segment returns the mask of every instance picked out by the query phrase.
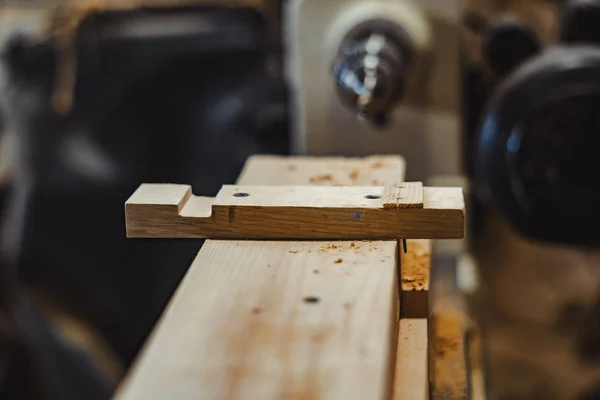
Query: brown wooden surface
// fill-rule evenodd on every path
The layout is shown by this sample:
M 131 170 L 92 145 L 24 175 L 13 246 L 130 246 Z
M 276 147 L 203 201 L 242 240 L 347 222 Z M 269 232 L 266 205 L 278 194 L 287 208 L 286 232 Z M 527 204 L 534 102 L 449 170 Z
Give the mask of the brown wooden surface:
M 445 239 L 462 238 L 464 233 L 464 202 L 461 188 L 422 188 L 421 184 L 409 184 L 391 194 L 383 187 L 259 186 L 224 186 L 214 199 L 194 196 L 188 185 L 142 184 L 126 203 L 127 235 L 133 238 L 201 238 L 224 239 L 354 239 L 435 238 Z M 384 208 L 393 200 L 396 208 Z M 412 208 L 420 201 L 421 208 Z
M 424 193 L 423 184 L 420 182 L 407 182 L 400 184 L 393 184 L 385 186 L 383 198 L 383 209 L 410 208 L 417 208 L 421 209 L 424 208 L 424 199 L 423 195 Z

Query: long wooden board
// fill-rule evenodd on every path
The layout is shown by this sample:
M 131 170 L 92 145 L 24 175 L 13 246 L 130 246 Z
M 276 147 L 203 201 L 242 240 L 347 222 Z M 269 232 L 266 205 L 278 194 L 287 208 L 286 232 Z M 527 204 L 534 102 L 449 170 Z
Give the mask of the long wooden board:
M 295 242 L 250 242 L 212 241 L 203 247 L 173 299 L 152 340 L 119 399 L 280 399 L 383 399 L 390 395 L 390 377 L 393 367 L 398 320 L 398 308 L 396 243 L 392 242 L 349 243 Z
M 210 240 L 205 243 L 201 254 L 189 271 L 124 385 L 116 398 L 131 399 L 178 398 L 200 398 L 198 390 L 209 393 L 205 398 L 273 398 L 260 393 L 288 393 L 291 398 L 387 398 L 391 393 L 396 338 L 392 333 L 397 325 L 397 288 L 395 264 L 398 251 L 396 241 L 380 242 L 243 242 L 219 242 Z M 298 168 L 284 168 L 280 178 L 301 173 L 306 180 L 335 173 L 340 181 L 346 163 L 354 164 L 348 174 L 355 184 L 368 185 L 375 179 L 394 182 L 402 180 L 404 165 L 400 158 L 375 157 L 367 159 L 318 159 L 305 164 L 298 162 Z M 266 182 L 272 175 L 274 158 L 255 157 L 248 162 L 240 182 L 246 185 L 287 183 L 283 181 Z M 211 378 L 199 388 L 197 371 L 205 371 Z M 281 166 L 297 164 L 295 158 L 280 158 Z M 291 331 L 286 324 L 277 325 L 284 317 L 295 322 Z M 330 329 L 331 335 L 314 334 L 318 329 Z M 257 354 L 257 344 L 267 352 Z M 354 298 L 360 306 L 349 306 Z M 319 296 L 325 287 L 327 295 Z M 216 328 L 227 326 L 223 332 Z
M 188 185 L 150 184 L 141 185 L 126 203 L 127 235 L 133 238 L 201 238 L 224 239 L 350 239 L 437 238 L 445 239 L 462 238 L 464 233 L 464 201 L 461 188 L 423 188 L 420 183 L 407 183 L 385 187 L 330 187 L 292 186 L 224 186 L 215 199 L 194 196 Z

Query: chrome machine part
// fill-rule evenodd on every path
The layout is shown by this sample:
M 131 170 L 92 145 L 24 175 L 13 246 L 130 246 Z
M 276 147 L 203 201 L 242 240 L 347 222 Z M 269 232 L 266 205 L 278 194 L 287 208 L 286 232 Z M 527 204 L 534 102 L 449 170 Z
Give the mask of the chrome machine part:
M 286 70 L 292 91 L 293 151 L 300 154 L 362 156 L 376 153 L 402 154 L 410 167 L 407 178 L 423 180 L 434 174 L 455 174 L 460 171 L 459 142 L 459 0 L 430 0 L 422 1 L 400 0 L 330 0 L 326 2 L 315 0 L 291 0 L 284 7 L 285 38 L 287 51 Z
M 351 31 L 343 41 L 333 67 L 333 73 L 341 101 L 360 118 L 377 127 L 385 128 L 388 121 L 388 116 L 403 96 L 405 84 L 405 76 L 409 68 L 412 54 L 412 43 L 410 37 L 399 26 L 383 21 L 369 21 Z

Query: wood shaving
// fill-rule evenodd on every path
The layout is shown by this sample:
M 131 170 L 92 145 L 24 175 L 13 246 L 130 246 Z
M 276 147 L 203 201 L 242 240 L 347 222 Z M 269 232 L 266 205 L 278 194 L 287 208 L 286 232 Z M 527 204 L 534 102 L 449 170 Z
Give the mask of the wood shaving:
M 311 183 L 317 183 L 332 182 L 333 180 L 333 176 L 329 174 L 324 174 L 326 175 L 321 175 L 312 177 L 309 179 Z

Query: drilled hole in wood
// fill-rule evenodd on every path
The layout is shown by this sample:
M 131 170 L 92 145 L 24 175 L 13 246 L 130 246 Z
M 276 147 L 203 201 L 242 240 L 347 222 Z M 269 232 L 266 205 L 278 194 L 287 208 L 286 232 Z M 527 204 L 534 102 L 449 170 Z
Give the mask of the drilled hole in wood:
M 251 194 L 243 192 L 242 192 L 238 193 L 236 193 L 235 192 L 234 197 L 247 197 Z
M 372 200 L 376 199 L 380 199 L 382 197 L 379 195 L 366 195 L 365 198 L 368 199 Z
M 303 299 L 305 303 L 310 304 L 315 304 L 320 302 L 320 298 L 315 296 L 308 296 Z

